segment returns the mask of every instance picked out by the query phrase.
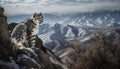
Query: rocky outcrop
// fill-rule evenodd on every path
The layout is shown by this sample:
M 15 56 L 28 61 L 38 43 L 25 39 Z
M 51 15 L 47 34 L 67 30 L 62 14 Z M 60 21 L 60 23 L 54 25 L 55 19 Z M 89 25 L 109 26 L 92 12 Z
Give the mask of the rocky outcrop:
M 8 25 L 8 29 L 11 34 L 12 32 L 12 31 L 17 24 L 18 23 L 13 23 L 15 22 L 11 23 Z
M 9 35 L 7 28 L 7 20 L 6 16 L 3 15 L 3 13 L 4 9 L 2 8 L 0 8 L 0 32 L 1 34 L 0 35 L 1 43 L 3 43 L 3 45 L 6 45 L 6 41 L 9 41 L 9 36 L 8 33 Z
M 5 59 L 7 59 L 5 57 L 9 56 L 11 54 L 12 48 L 11 44 L 10 43 L 10 38 L 8 30 L 7 26 L 8 28 L 7 21 L 7 17 L 3 15 L 4 9 L 0 7 L 0 58 Z
M 37 37 L 36 42 L 36 47 L 32 48 L 26 48 L 18 49 L 14 49 L 14 45 L 12 43 L 10 39 L 11 39 L 10 34 L 13 29 L 17 24 L 15 23 L 10 24 L 8 28 L 7 20 L 6 16 L 3 15 L 4 9 L 0 7 L 0 69 L 62 69 L 62 67 L 58 65 L 54 64 L 50 61 L 49 56 L 45 53 L 44 49 L 46 48 L 43 47 L 42 40 Z

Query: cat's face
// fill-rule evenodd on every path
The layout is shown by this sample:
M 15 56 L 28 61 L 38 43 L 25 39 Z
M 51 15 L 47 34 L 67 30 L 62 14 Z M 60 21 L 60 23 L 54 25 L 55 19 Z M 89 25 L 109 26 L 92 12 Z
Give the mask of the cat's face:
M 32 17 L 34 23 L 39 24 L 43 22 L 43 18 L 42 13 L 35 13 Z

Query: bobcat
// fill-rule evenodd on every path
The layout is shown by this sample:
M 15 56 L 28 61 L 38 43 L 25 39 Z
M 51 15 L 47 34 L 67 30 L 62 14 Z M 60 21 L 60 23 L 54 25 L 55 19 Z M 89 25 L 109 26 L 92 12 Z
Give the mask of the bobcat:
M 34 47 L 35 46 L 35 42 L 36 36 L 38 32 L 39 24 L 41 24 L 43 22 L 43 18 L 42 13 L 37 14 L 39 13 L 35 13 L 31 18 L 24 21 L 16 25 L 11 34 L 12 40 L 16 47 L 17 46 L 19 48 L 27 47 L 25 48 L 30 47 Z

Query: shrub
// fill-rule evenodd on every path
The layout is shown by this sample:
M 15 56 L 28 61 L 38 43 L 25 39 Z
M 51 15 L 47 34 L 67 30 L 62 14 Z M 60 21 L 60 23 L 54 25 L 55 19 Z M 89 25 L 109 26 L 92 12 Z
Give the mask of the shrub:
M 77 60 L 76 62 L 72 64 L 68 62 L 67 65 L 70 69 L 120 69 L 120 37 L 118 33 L 114 32 L 113 32 L 108 35 L 107 36 L 105 32 L 103 33 L 104 32 L 99 32 L 92 38 L 93 42 L 91 44 L 87 45 L 86 46 L 81 44 L 80 42 L 78 43 L 72 43 L 68 44 L 68 46 L 73 48 L 76 52 L 76 53 L 78 56 Z

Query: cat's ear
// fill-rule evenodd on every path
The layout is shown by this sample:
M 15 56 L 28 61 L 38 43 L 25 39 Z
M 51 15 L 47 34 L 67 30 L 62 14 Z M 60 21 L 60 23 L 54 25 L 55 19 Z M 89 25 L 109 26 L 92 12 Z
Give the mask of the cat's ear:
M 31 18 L 32 19 L 38 14 L 36 13 L 34 13 Z
M 40 12 L 39 15 L 42 15 L 42 12 Z
M 33 16 L 34 17 L 38 14 L 36 13 L 34 13 Z

